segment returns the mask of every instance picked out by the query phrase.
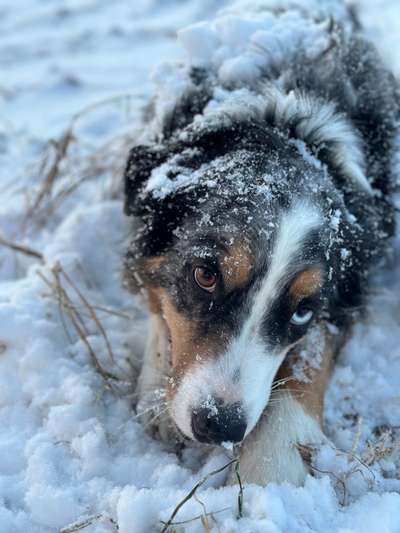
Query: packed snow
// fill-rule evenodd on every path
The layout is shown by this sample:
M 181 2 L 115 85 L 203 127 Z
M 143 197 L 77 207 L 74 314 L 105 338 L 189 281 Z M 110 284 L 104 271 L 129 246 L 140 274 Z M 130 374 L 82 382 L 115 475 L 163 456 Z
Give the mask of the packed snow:
M 86 533 L 144 533 L 161 531 L 178 505 L 207 474 L 216 471 L 179 510 L 169 531 L 240 533 L 277 532 L 399 533 L 400 523 L 400 239 L 396 240 L 389 268 L 375 277 L 368 317 L 357 326 L 337 364 L 328 391 L 325 412 L 326 432 L 333 445 L 325 444 L 314 460 L 314 473 L 300 489 L 290 485 L 244 486 L 242 515 L 239 519 L 238 485 L 224 487 L 225 467 L 233 455 L 229 443 L 209 458 L 197 447 L 184 450 L 180 458 L 148 435 L 135 414 L 135 380 L 146 337 L 146 314 L 141 303 L 127 292 L 122 282 L 122 260 L 131 225 L 123 215 L 120 181 L 126 155 L 137 130 L 139 114 L 155 84 L 165 83 L 165 107 L 169 106 L 166 81 L 172 70 L 165 64 L 150 81 L 151 70 L 161 61 L 183 59 L 188 52 L 194 63 L 207 66 L 211 62 L 225 81 L 241 73 L 251 77 L 258 63 L 257 47 L 246 48 L 249 36 L 261 47 L 269 20 L 241 22 L 231 8 L 209 25 L 199 21 L 213 17 L 223 2 L 215 0 L 142 0 L 138 1 L 68 0 L 62 2 L 22 1 L 0 5 L 1 20 L 0 53 L 0 96 L 3 112 L 0 121 L 0 377 L 0 533 L 46 533 L 82 531 Z M 397 0 L 362 0 L 360 17 L 393 71 L 400 73 L 400 7 Z M 294 28 L 293 48 L 305 32 L 310 37 L 312 53 L 324 46 L 317 28 Z M 287 26 L 270 30 L 282 32 L 280 53 L 288 54 L 284 32 Z M 334 2 L 315 2 L 316 10 L 330 9 Z M 164 409 L 164 399 L 160 393 L 156 414 Z M 191 26 L 178 34 L 185 53 L 176 38 L 177 29 Z

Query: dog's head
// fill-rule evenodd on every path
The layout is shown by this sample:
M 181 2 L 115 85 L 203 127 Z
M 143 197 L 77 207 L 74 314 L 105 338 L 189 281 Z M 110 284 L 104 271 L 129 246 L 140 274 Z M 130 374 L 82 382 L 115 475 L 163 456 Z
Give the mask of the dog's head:
M 126 171 L 126 211 L 141 222 L 127 260 L 127 274 L 133 285 L 146 291 L 153 312 L 161 314 L 169 331 L 171 370 L 169 388 L 169 402 L 172 419 L 185 435 L 203 443 L 239 442 L 253 429 L 269 400 L 275 376 L 286 356 L 305 339 L 312 323 L 330 316 L 339 301 L 343 307 L 359 294 L 358 278 L 347 268 L 355 258 L 347 247 L 348 234 L 355 231 L 326 168 L 316 162 L 302 145 L 294 143 L 268 126 L 251 123 L 198 131 L 191 127 L 164 145 L 140 146 L 133 149 Z

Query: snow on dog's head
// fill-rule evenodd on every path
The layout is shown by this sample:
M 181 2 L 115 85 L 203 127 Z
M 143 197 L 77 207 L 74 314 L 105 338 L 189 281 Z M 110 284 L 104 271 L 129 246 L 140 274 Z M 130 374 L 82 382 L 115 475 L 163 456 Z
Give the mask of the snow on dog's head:
M 346 259 L 351 261 L 352 253 L 340 255 L 338 246 L 348 225 L 342 203 L 323 167 L 301 146 L 289 142 L 270 127 L 241 122 L 199 130 L 188 128 L 168 145 L 136 148 L 132 153 L 127 172 L 127 212 L 137 215 L 142 223 L 128 257 L 128 274 L 148 295 L 152 311 L 163 317 L 170 337 L 170 361 L 169 407 L 172 419 L 185 435 L 203 442 L 218 443 L 242 440 L 254 427 L 268 402 L 275 377 L 287 353 L 305 338 L 310 324 L 328 311 L 329 291 L 337 289 L 331 273 L 339 272 Z

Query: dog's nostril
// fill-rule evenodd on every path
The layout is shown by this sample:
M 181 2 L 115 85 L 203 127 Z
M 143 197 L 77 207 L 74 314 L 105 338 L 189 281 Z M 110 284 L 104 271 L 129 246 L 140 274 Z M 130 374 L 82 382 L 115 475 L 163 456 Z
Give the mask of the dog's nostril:
M 220 401 L 216 401 L 212 407 L 203 407 L 193 410 L 191 424 L 194 437 L 201 442 L 219 444 L 223 442 L 240 442 L 244 437 L 247 425 L 240 403 L 225 405 Z

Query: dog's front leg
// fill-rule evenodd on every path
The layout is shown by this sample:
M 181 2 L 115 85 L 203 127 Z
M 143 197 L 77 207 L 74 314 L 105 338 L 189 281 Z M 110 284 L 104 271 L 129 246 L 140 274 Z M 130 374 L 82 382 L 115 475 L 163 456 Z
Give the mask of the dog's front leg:
M 268 407 L 258 425 L 247 438 L 242 447 L 239 458 L 240 462 L 240 472 L 242 481 L 261 485 L 265 485 L 270 482 L 289 482 L 299 486 L 303 483 L 308 470 L 299 450 L 299 445 L 306 446 L 317 446 L 323 442 L 324 437 L 318 420 L 306 410 L 299 399 L 289 392 L 282 391 L 277 394 L 272 405 Z M 236 481 L 232 475 L 232 482 Z
M 137 394 L 138 398 L 137 407 L 137 413 L 146 430 L 165 441 L 169 441 L 171 434 L 171 424 L 166 405 L 166 388 L 169 371 L 169 347 L 168 332 L 164 320 L 161 315 L 152 313 L 150 319 L 150 329 L 142 366 L 137 385 Z
M 242 481 L 264 485 L 270 482 L 289 482 L 299 486 L 303 483 L 309 470 L 300 452 L 319 445 L 326 440 L 321 428 L 323 409 L 324 392 L 329 378 L 332 360 L 341 343 L 337 335 L 332 335 L 325 326 L 317 326 L 323 337 L 324 344 L 318 365 L 313 364 L 304 369 L 304 379 L 298 379 L 293 369 L 297 365 L 295 356 L 285 362 L 276 378 L 284 383 L 272 394 L 268 405 L 257 426 L 244 441 L 239 456 Z M 235 482 L 235 476 L 231 475 L 231 482 Z M 307 349 L 306 345 L 300 349 Z

